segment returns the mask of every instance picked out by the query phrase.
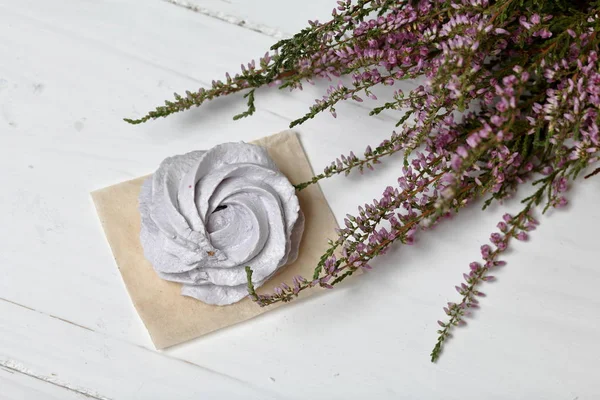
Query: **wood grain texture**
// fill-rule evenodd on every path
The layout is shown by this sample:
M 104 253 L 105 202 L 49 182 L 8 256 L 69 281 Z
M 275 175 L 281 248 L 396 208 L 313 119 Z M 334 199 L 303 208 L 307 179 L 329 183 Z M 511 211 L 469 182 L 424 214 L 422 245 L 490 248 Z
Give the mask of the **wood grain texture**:
M 22 374 L 0 366 L 0 382 L 1 394 L 3 399 L 23 399 L 34 398 L 48 400 L 87 400 L 94 398 L 49 382 L 44 381 L 30 376 L 26 374 Z
M 597 369 L 600 351 L 596 343 L 600 334 L 598 244 L 600 189 L 597 179 L 586 180 L 570 194 L 571 207 L 544 217 L 528 243 L 518 243 L 506 257 L 508 265 L 497 273 L 498 282 L 486 286 L 481 312 L 450 343 L 438 365 L 428 361 L 443 303 L 457 299 L 453 288 L 505 211 L 517 209 L 519 199 L 481 213 L 476 205 L 450 222 L 420 236 L 416 247 L 397 248 L 375 263 L 376 270 L 342 290 L 294 303 L 249 322 L 160 353 L 148 350 L 151 345 L 123 287 L 89 197 L 89 191 L 149 173 L 166 156 L 209 147 L 224 141 L 247 140 L 285 129 L 291 120 L 302 115 L 329 84 L 308 85 L 302 93 L 258 90 L 256 116 L 235 123 L 229 118 L 245 106 L 240 96 L 221 100 L 179 115 L 132 128 L 120 118 L 140 116 L 177 92 L 206 85 L 229 70 L 234 72 L 241 62 L 262 55 L 274 41 L 272 37 L 159 0 L 82 1 L 0 0 L 0 188 L 0 244 L 0 330 L 0 361 L 17 363 L 35 376 L 52 377 L 67 385 L 112 399 L 214 398 L 230 388 L 230 397 L 320 398 L 568 399 L 594 399 L 600 391 Z M 389 136 L 394 114 L 368 118 L 367 104 L 337 106 L 338 119 L 320 115 L 298 129 L 312 165 L 318 171 L 341 153 L 360 150 Z M 372 174 L 327 180 L 321 186 L 339 222 L 359 204 L 379 196 L 385 186 L 395 184 L 402 162 L 393 157 Z M 0 398 L 69 398 L 70 391 L 25 375 L 1 371 Z M 261 25 L 277 20 L 282 31 L 293 31 L 311 17 L 288 11 L 304 3 L 295 1 L 258 0 L 247 4 Z
M 271 36 L 276 39 L 287 37 L 308 26 L 308 20 L 316 20 L 325 21 L 330 18 L 333 8 L 338 6 L 335 2 L 331 2 L 319 0 L 289 1 L 263 0 L 258 8 L 255 2 L 243 0 L 162 0 L 186 8 L 203 15 L 220 20 Z
M 39 312 L 0 300 L 0 330 L 2 337 L 0 344 L 0 366 L 4 372 L 1 378 L 11 380 L 13 376 L 21 380 L 28 376 L 27 386 L 33 379 L 48 384 L 36 388 L 53 395 L 54 391 L 65 396 L 81 396 L 100 400 L 166 398 L 188 399 L 207 398 L 274 398 L 272 394 L 232 377 L 218 373 L 190 362 L 176 359 L 149 349 L 68 324 Z M 33 392 L 24 392 L 28 395 L 22 398 L 33 398 Z M 5 394 L 0 386 L 0 399 Z

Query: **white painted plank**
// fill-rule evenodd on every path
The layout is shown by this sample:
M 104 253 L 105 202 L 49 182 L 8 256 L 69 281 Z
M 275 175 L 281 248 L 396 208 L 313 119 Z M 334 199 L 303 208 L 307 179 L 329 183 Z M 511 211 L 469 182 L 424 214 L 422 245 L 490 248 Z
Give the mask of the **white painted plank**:
M 172 94 L 173 89 L 201 85 L 185 74 L 194 72 L 194 66 L 182 67 L 185 73 L 174 72 L 169 66 L 160 66 L 159 59 L 169 60 L 168 49 L 182 61 L 195 40 L 179 44 L 161 42 L 156 28 L 163 16 L 171 15 L 171 25 L 181 25 L 181 33 L 199 25 L 196 15 L 157 1 L 158 9 L 139 8 L 135 2 L 85 4 L 64 0 L 60 7 L 42 2 L 0 2 L 0 32 L 5 39 L 0 44 L 2 86 L 0 97 L 2 147 L 0 151 L 1 183 L 11 191 L 0 198 L 3 225 L 11 228 L 0 233 L 4 251 L 0 255 L 1 266 L 0 295 L 100 331 L 109 332 L 149 344 L 146 334 L 133 310 L 109 251 L 89 196 L 91 190 L 150 172 L 167 155 L 211 146 L 221 141 L 247 139 L 280 130 L 286 123 L 279 117 L 266 113 L 258 118 L 232 123 L 229 111 L 202 113 L 202 127 L 190 121 L 200 116 L 192 113 L 136 130 L 120 119 L 133 113 L 137 102 L 145 109 Z M 226 24 L 208 19 L 200 33 L 205 34 Z M 132 27 L 132 21 L 140 21 L 137 34 Z M 153 56 L 152 47 L 164 50 Z M 202 65 L 199 58 L 194 65 Z
M 0 92 L 0 108 L 4 114 L 0 166 L 7 172 L 0 177 L 3 186 L 10 188 L 10 195 L 0 197 L 0 205 L 10 212 L 3 218 L 11 229 L 0 232 L 0 238 L 9 250 L 0 255 L 5 278 L 0 281 L 0 295 L 99 331 L 107 332 L 150 345 L 124 290 L 90 200 L 88 192 L 101 187 L 148 173 L 166 156 L 212 146 L 223 141 L 249 140 L 285 129 L 292 119 L 304 114 L 317 89 L 310 87 L 296 96 L 276 91 L 262 91 L 257 116 L 237 122 L 231 120 L 232 114 L 243 108 L 243 101 L 238 98 L 208 104 L 202 108 L 137 127 L 125 124 L 120 119 L 150 109 L 177 91 L 200 86 L 239 61 L 260 53 L 271 42 L 270 38 L 158 1 L 139 8 L 137 1 L 86 4 L 63 0 L 59 12 L 55 4 L 30 0 L 16 3 L 0 2 L 0 33 L 7 39 L 0 43 L 0 54 L 10 61 L 0 66 L 3 82 Z M 344 106 L 338 109 L 354 118 L 337 121 L 324 114 L 300 129 L 304 134 L 303 141 L 314 167 L 322 168 L 343 151 L 358 150 L 389 135 L 389 120 L 368 118 L 366 109 Z M 340 217 L 355 207 L 355 201 L 334 195 L 343 179 L 332 184 L 331 206 Z M 366 200 L 378 194 L 383 182 L 395 182 L 394 170 L 383 171 L 370 189 L 363 187 Z M 22 290 L 21 282 L 28 282 L 31 290 Z M 156 30 L 161 25 L 165 33 Z
M 481 288 L 488 296 L 481 301 L 482 307 L 466 327 L 457 331 L 438 364 L 430 364 L 428 356 L 436 339 L 437 319 L 443 317 L 442 304 L 458 299 L 452 285 L 459 282 L 470 261 L 478 260 L 479 246 L 485 242 L 504 212 L 499 207 L 485 213 L 475 209 L 421 236 L 417 246 L 396 250 L 379 260 L 374 271 L 352 283 L 351 290 L 338 291 L 277 310 L 250 324 L 227 330 L 169 351 L 173 355 L 203 362 L 213 368 L 260 382 L 265 373 L 277 380 L 271 385 L 281 391 L 302 386 L 296 397 L 322 399 L 333 393 L 340 398 L 549 399 L 594 398 L 600 391 L 596 365 L 600 357 L 600 349 L 595 344 L 600 333 L 600 304 L 597 236 L 593 233 L 599 221 L 600 189 L 596 183 L 587 182 L 574 192 L 573 208 L 544 218 L 528 243 L 517 243 L 505 258 L 509 264 L 497 273 L 498 281 Z M 213 348 L 230 348 L 244 355 L 233 366 Z M 256 354 L 260 354 L 260 368 L 256 368 Z M 508 207 L 514 211 L 519 204 L 511 202 Z
M 149 340 L 126 295 L 88 197 L 90 190 L 149 172 L 165 156 L 230 140 L 246 140 L 284 129 L 289 121 L 305 112 L 320 88 L 309 87 L 294 96 L 272 90 L 259 92 L 257 116 L 235 123 L 228 118 L 244 105 L 239 98 L 217 102 L 197 110 L 134 128 L 120 122 L 122 116 L 139 115 L 176 91 L 199 86 L 246 60 L 263 53 L 274 39 L 161 1 L 48 2 L 0 0 L 0 140 L 1 221 L 6 228 L 0 234 L 0 296 L 40 311 L 43 315 L 7 304 L 0 308 L 0 355 L 46 377 L 55 372 L 64 382 L 110 397 L 134 398 L 134 383 L 147 382 L 151 388 L 143 394 L 177 398 L 194 395 L 195 387 L 185 386 L 173 396 L 167 393 L 179 378 L 207 382 L 205 388 L 221 388 L 220 379 L 197 378 L 195 368 L 122 341 L 150 346 Z M 467 329 L 459 331 L 437 367 L 427 361 L 444 301 L 456 299 L 452 287 L 503 214 L 499 207 L 482 214 L 475 209 L 423 236 L 418 246 L 391 253 L 376 263 L 377 271 L 343 289 L 283 308 L 263 317 L 167 351 L 165 355 L 183 358 L 291 398 L 362 398 L 369 394 L 381 398 L 591 398 L 600 391 L 600 384 L 593 375 L 600 352 L 594 342 L 600 330 L 597 254 L 594 231 L 599 221 L 600 188 L 593 179 L 578 190 L 570 211 L 553 213 L 532 236 L 531 243 L 517 245 L 497 283 L 489 286 L 482 311 Z M 356 150 L 387 136 L 392 127 L 389 118 L 369 118 L 365 109 L 350 105 L 338 108 L 338 120 L 322 115 L 299 129 L 314 167 L 321 167 L 341 152 Z M 354 211 L 357 203 L 377 196 L 385 185 L 394 184 L 400 164 L 396 161 L 365 177 L 335 178 L 322 185 L 337 217 Z M 251 2 L 259 13 L 274 13 L 271 2 Z M 280 13 L 290 27 L 300 23 L 298 13 Z M 122 363 L 127 370 L 112 370 L 111 359 Z M 57 317 L 88 328 L 97 333 L 60 321 Z M 90 377 L 92 372 L 102 377 L 97 381 Z M 132 377 L 132 384 L 119 377 Z
M 338 6 L 335 1 L 312 0 L 294 1 L 263 0 L 259 1 L 235 0 L 163 0 L 183 7 L 187 7 L 205 15 L 239 25 L 251 30 L 255 30 L 276 38 L 288 37 L 308 26 L 308 20 L 315 20 L 326 21 L 330 19 L 333 8 Z
M 174 359 L 151 350 L 126 343 L 64 322 L 35 311 L 4 301 L 0 301 L 0 330 L 2 337 L 0 344 L 0 366 L 15 370 L 48 382 L 53 382 L 74 392 L 84 393 L 94 399 L 166 399 L 231 398 L 258 399 L 273 398 L 268 392 L 256 389 L 251 385 L 236 379 L 181 360 Z
M 72 390 L 32 377 L 4 367 L 0 367 L 0 400 L 90 400 L 90 397 Z

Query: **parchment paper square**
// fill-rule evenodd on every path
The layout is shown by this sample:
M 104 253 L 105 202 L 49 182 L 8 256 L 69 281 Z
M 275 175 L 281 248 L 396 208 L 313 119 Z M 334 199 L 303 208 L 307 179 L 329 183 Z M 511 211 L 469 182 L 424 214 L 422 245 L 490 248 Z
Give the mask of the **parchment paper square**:
M 108 241 L 125 284 L 134 305 L 147 329 L 156 348 L 161 349 L 196 338 L 208 333 L 252 318 L 277 307 L 283 303 L 261 308 L 248 298 L 228 306 L 212 306 L 180 294 L 180 284 L 160 279 L 144 256 L 139 238 L 140 228 L 140 215 L 138 209 L 138 196 L 145 176 L 92 192 L 92 197 Z M 259 293 L 272 291 L 273 287 L 284 281 L 291 283 L 293 275 L 311 276 L 316 265 L 327 246 L 327 238 L 336 238 L 337 223 L 318 185 L 312 185 L 298 193 L 301 208 L 306 218 L 305 228 L 297 261 L 284 268 L 260 289 Z M 293 184 L 309 180 L 314 174 L 296 134 L 290 130 L 252 142 L 265 147 L 279 168 Z M 319 289 L 312 289 L 301 294 L 308 295 Z

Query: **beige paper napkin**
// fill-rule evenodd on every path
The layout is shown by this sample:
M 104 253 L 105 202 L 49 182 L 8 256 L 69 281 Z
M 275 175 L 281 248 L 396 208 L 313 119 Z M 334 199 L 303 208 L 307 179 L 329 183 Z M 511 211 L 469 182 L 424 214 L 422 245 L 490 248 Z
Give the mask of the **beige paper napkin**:
M 156 348 L 160 349 L 175 345 L 211 332 L 249 319 L 273 309 L 283 303 L 261 308 L 248 298 L 228 306 L 212 306 L 180 294 L 180 284 L 163 280 L 158 277 L 150 264 L 144 257 L 139 238 L 140 228 L 140 215 L 138 209 L 138 196 L 145 176 L 95 191 L 91 194 L 115 259 L 133 303 L 147 329 Z M 306 218 L 305 228 L 297 261 L 284 268 L 260 289 L 259 293 L 271 292 L 273 287 L 285 281 L 289 284 L 295 274 L 309 278 L 327 246 L 327 238 L 335 238 L 336 221 L 318 185 L 312 185 L 298 193 L 301 208 Z M 295 184 L 309 180 L 314 175 L 296 134 L 289 130 L 252 142 L 267 148 L 270 155 L 281 171 Z M 316 289 L 312 289 L 301 294 L 311 294 Z

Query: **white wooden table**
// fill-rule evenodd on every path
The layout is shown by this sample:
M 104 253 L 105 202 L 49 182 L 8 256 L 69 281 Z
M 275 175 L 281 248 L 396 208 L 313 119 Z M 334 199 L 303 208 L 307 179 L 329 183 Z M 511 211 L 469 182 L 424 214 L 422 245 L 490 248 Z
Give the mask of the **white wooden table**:
M 326 19 L 335 2 L 278 0 L 195 0 L 197 12 L 159 0 L 0 0 L 0 343 L 0 399 L 201 399 L 224 398 L 330 399 L 395 398 L 418 399 L 600 399 L 600 249 L 600 180 L 590 178 L 572 191 L 569 210 L 550 213 L 528 243 L 517 243 L 506 257 L 508 265 L 497 273 L 498 281 L 486 287 L 481 311 L 451 340 L 438 364 L 430 364 L 428 355 L 436 339 L 436 320 L 443 316 L 442 305 L 458 297 L 453 288 L 505 210 L 516 210 L 516 202 L 481 213 L 476 207 L 421 237 L 416 247 L 397 249 L 375 263 L 376 270 L 337 290 L 283 307 L 256 319 L 165 351 L 155 351 L 130 301 L 113 260 L 88 192 L 151 172 L 164 157 L 229 141 L 248 140 L 285 129 L 291 120 L 303 114 L 325 86 L 309 87 L 297 94 L 260 90 L 256 116 L 234 123 L 230 117 L 245 106 L 240 97 L 220 100 L 189 112 L 136 127 L 125 124 L 120 118 L 140 115 L 178 92 L 203 86 L 244 61 L 263 54 L 277 36 L 295 32 L 310 18 Z M 368 118 L 368 109 L 346 104 L 338 108 L 338 120 L 324 114 L 297 129 L 315 169 L 319 170 L 341 153 L 357 151 L 386 137 L 393 127 L 390 117 Z M 322 188 L 339 220 L 395 182 L 401 163 L 396 159 L 372 174 L 323 181 Z

